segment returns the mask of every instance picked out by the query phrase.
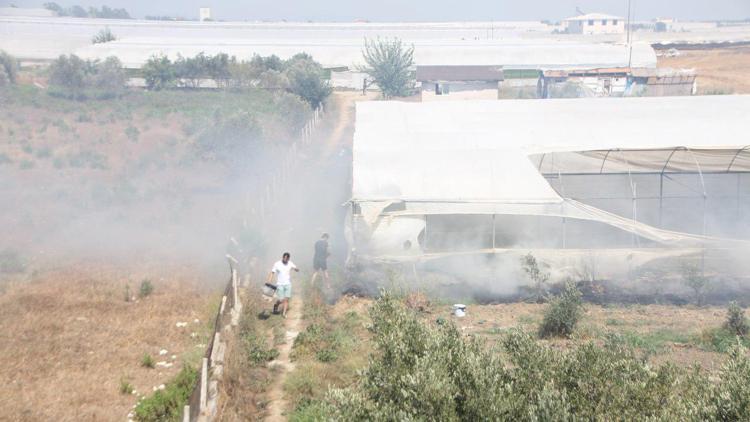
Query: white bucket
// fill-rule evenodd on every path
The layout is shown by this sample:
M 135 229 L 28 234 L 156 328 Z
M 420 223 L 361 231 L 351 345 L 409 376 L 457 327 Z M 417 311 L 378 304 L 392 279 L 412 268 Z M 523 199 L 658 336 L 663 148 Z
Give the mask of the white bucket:
M 457 317 L 464 317 L 466 314 L 466 305 L 462 304 L 454 304 L 453 307 L 453 314 Z

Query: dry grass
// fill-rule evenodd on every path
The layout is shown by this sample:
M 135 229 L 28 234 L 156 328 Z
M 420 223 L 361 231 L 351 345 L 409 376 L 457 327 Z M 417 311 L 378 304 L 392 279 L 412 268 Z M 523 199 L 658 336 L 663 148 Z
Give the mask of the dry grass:
M 674 57 L 659 57 L 658 62 L 658 67 L 687 68 L 694 68 L 698 75 L 697 82 L 699 94 L 713 93 L 736 94 L 745 94 L 750 93 L 750 47 L 738 47 L 734 48 L 707 50 L 681 51 L 681 55 Z
M 135 271 L 103 265 L 78 265 L 66 270 L 53 270 L 38 274 L 29 282 L 10 284 L 0 298 L 0 352 L 4 358 L 0 367 L 0 407 L 8 420 L 55 420 L 60 421 L 123 420 L 137 400 L 135 395 L 120 394 L 120 381 L 125 378 L 136 390 L 138 396 L 151 393 L 153 387 L 164 383 L 174 376 L 186 361 L 194 360 L 204 351 L 196 345 L 204 342 L 208 328 L 207 319 L 216 297 L 198 286 L 205 281 L 183 270 Z M 129 303 L 124 300 L 125 283 L 129 280 L 137 280 L 146 275 L 154 281 L 155 292 L 147 298 Z M 139 361 L 144 353 L 150 353 L 156 361 L 173 362 L 170 368 L 158 366 L 154 369 L 142 368 Z M 189 322 L 186 328 L 176 328 L 176 322 Z M 168 351 L 167 355 L 159 356 L 161 348 Z M 194 339 L 191 332 L 199 333 Z

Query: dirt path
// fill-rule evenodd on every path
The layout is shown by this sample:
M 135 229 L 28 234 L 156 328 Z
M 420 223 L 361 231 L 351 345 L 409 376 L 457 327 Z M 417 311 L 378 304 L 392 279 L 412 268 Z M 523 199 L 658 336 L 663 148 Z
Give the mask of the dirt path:
M 290 359 L 291 350 L 295 339 L 302 327 L 302 315 L 303 297 L 298 297 L 290 302 L 290 306 L 285 323 L 285 341 L 279 348 L 279 356 L 273 361 L 269 363 L 269 367 L 275 374 L 276 379 L 268 395 L 269 404 L 267 410 L 267 415 L 265 420 L 271 422 L 277 422 L 286 421 L 284 414 L 285 410 L 288 406 L 284 396 L 283 385 L 286 378 L 287 374 L 294 370 L 294 364 Z
M 302 274 L 311 274 L 312 246 L 323 231 L 331 235 L 331 256 L 328 267 L 335 267 L 343 262 L 346 252 L 343 231 L 344 208 L 340 205 L 349 199 L 351 172 L 351 146 L 354 124 L 354 102 L 363 98 L 357 93 L 334 93 L 324 117 L 315 131 L 311 144 L 302 152 L 300 161 L 287 189 L 288 193 L 278 205 L 273 224 L 279 228 L 277 237 L 269 241 L 271 257 L 289 250 L 293 262 L 303 270 Z M 304 327 L 302 312 L 305 300 L 299 282 L 301 275 L 295 274 L 295 288 L 287 317 L 285 321 L 286 341 L 279 347 L 279 357 L 268 365 L 274 370 L 275 378 L 268 391 L 268 405 L 265 421 L 285 421 L 288 402 L 284 395 L 284 385 L 286 378 L 294 369 L 294 363 L 289 359 L 295 337 Z

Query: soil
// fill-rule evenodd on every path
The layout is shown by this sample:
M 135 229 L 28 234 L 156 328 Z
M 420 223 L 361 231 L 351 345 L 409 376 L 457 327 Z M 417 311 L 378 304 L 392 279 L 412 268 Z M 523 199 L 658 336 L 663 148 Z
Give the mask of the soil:
M 712 93 L 717 94 L 745 94 L 750 93 L 750 46 L 732 48 L 705 50 L 689 50 L 681 51 L 677 57 L 658 57 L 658 67 L 673 68 L 694 68 L 697 73 L 698 94 Z
M 139 269 L 116 267 L 107 263 L 78 262 L 60 269 L 41 271 L 26 280 L 8 283 L 0 298 L 0 353 L 3 357 L 0 372 L 0 407 L 4 410 L 1 419 L 24 421 L 54 420 L 59 421 L 83 421 L 124 420 L 140 396 L 152 394 L 153 388 L 170 380 L 186 362 L 195 363 L 205 350 L 211 306 L 219 299 L 208 292 L 206 280 L 183 267 L 171 268 L 143 265 Z M 137 298 L 140 280 L 151 279 L 155 290 L 145 298 Z M 147 352 L 155 361 L 171 364 L 150 369 L 141 366 L 141 358 Z M 119 393 L 120 383 L 124 378 L 137 390 L 135 395 Z M 126 283 L 135 299 L 125 302 Z M 177 322 L 186 322 L 186 327 L 176 327 Z

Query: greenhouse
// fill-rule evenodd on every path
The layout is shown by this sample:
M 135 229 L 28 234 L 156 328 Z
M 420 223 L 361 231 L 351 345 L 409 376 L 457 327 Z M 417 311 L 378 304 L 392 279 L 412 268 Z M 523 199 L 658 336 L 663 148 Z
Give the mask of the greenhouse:
M 439 103 L 358 102 L 353 154 L 353 186 L 349 224 L 351 245 L 358 255 L 381 260 L 421 260 L 453 254 L 500 253 L 516 250 L 536 250 L 562 257 L 599 249 L 599 253 L 626 256 L 632 263 L 666 255 L 694 253 L 710 248 L 744 247 L 750 238 L 750 155 L 745 132 L 750 109 L 750 96 L 707 96 L 699 97 L 607 98 Z

